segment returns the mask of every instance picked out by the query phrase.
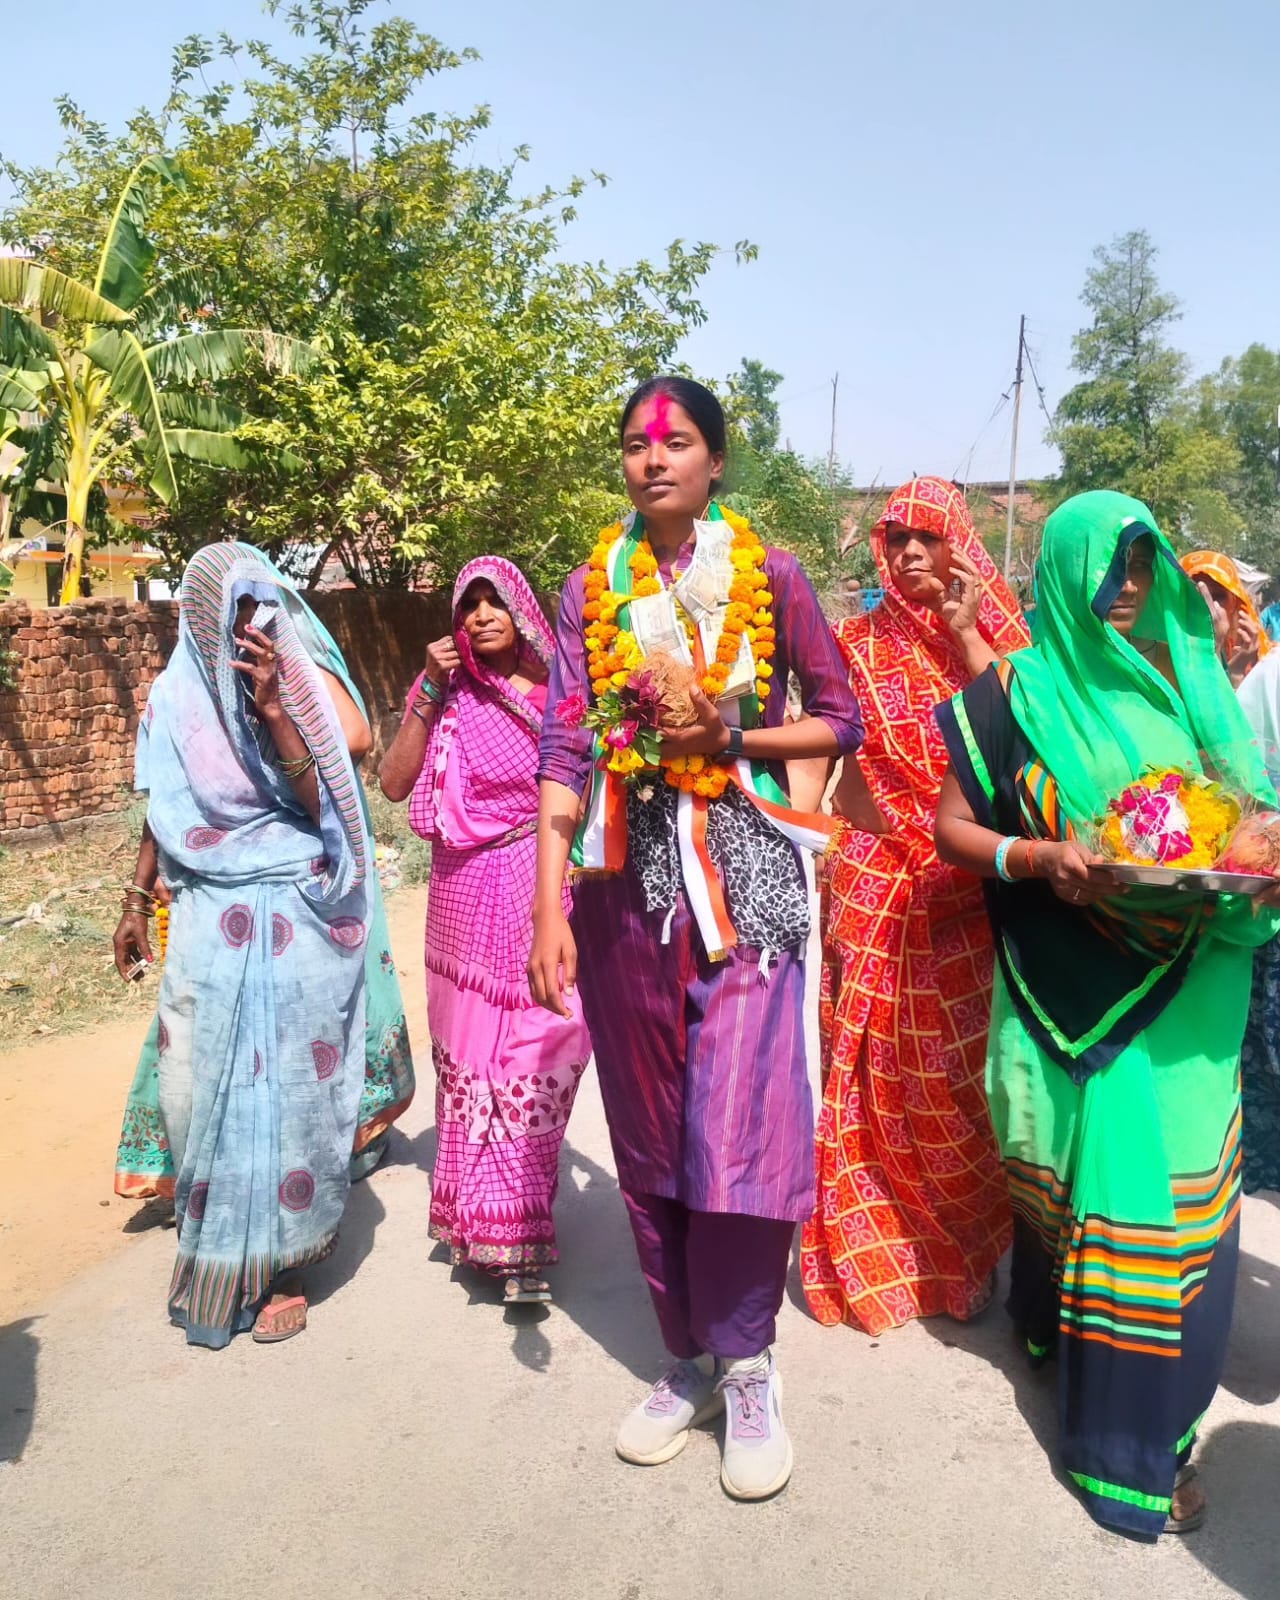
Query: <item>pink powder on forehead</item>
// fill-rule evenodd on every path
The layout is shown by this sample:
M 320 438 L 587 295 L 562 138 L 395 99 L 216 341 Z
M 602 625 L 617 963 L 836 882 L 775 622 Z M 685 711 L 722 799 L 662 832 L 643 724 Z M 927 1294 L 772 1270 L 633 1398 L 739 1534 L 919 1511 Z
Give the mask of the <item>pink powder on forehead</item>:
M 671 400 L 668 395 L 661 393 L 655 397 L 653 404 L 653 413 L 649 421 L 645 426 L 645 432 L 651 442 L 659 441 L 665 439 L 671 431 L 670 422 Z

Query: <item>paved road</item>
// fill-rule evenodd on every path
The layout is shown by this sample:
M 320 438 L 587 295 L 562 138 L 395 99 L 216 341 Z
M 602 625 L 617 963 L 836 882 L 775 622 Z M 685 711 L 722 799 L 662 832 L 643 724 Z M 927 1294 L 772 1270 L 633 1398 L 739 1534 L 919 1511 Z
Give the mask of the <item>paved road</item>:
M 275 1349 L 240 1340 L 221 1354 L 188 1348 L 162 1315 L 174 1235 L 157 1229 L 127 1236 L 120 1250 L 53 1295 L 39 1312 L 0 1331 L 0 1526 L 0 1596 L 135 1600 L 402 1596 L 427 1600 L 727 1600 L 828 1595 L 873 1600 L 967 1600 L 972 1597 L 1132 1600 L 1230 1595 L 1275 1600 L 1280 1584 L 1274 1517 L 1280 1466 L 1280 1213 L 1265 1199 L 1247 1202 L 1237 1326 L 1226 1384 L 1210 1416 L 1202 1459 L 1213 1512 L 1201 1534 L 1147 1548 L 1099 1533 L 1052 1471 L 1052 1374 L 1024 1371 L 998 1310 L 970 1328 L 935 1320 L 874 1341 L 809 1321 L 794 1276 L 778 1339 L 797 1465 L 791 1488 L 770 1505 L 738 1506 L 720 1492 L 715 1434 L 700 1432 L 676 1461 L 650 1471 L 623 1466 L 610 1450 L 616 1420 L 663 1365 L 655 1328 L 634 1262 L 594 1081 L 587 1080 L 564 1153 L 557 1306 L 506 1310 L 430 1254 L 424 1230 L 432 1136 L 429 1095 L 421 1096 L 383 1169 L 355 1193 L 338 1253 L 313 1275 L 314 1310 L 305 1336 Z M 397 896 L 392 926 L 409 987 L 420 983 L 418 898 Z

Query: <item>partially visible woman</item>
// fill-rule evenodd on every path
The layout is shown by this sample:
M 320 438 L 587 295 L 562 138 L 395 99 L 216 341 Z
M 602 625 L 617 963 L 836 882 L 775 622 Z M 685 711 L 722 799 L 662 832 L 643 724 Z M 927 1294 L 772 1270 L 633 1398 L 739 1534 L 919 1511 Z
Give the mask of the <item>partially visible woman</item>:
M 859 829 L 862 785 L 837 784 L 833 808 L 854 822 L 827 857 L 820 1020 L 823 1049 L 823 1102 L 817 1125 L 818 1202 L 803 1234 L 801 1261 L 806 1298 L 819 1322 L 848 1321 L 873 1336 L 918 1316 L 972 1317 L 988 1303 L 1011 1230 L 1007 1185 L 993 1133 L 983 1085 L 993 947 L 980 887 L 972 877 L 940 862 L 933 843 L 934 813 L 948 758 L 934 709 L 1006 653 L 1030 642 L 1016 601 L 979 540 L 960 489 L 939 478 L 918 478 L 895 491 L 870 536 L 885 599 L 874 611 L 842 620 L 834 629 L 867 730 L 856 761 L 883 820 L 883 832 Z
M 952 761 L 939 800 L 935 835 L 940 859 L 985 878 L 997 957 L 987 1079 L 994 1124 L 1009 1175 L 1015 1220 L 1010 1310 L 1035 1362 L 1059 1355 L 1060 1453 L 1090 1512 L 1102 1525 L 1144 1538 L 1196 1528 L 1206 1513 L 1190 1451 L 1220 1378 L 1231 1318 L 1238 1250 L 1240 1105 L 1237 1069 L 1250 988 L 1251 948 L 1274 935 L 1278 918 L 1240 895 L 1209 899 L 1151 887 L 1119 894 L 1085 839 L 1112 799 L 1148 768 L 1212 772 L 1233 790 L 1275 805 L 1275 795 L 1216 653 L 1210 615 L 1145 504 L 1113 492 L 1092 492 L 1069 499 L 1047 521 L 1037 576 L 1035 643 L 987 672 L 938 712 Z
M 1253 988 L 1241 1059 L 1242 1121 L 1242 1187 L 1246 1194 L 1262 1189 L 1280 1190 L 1280 938 L 1260 947 L 1254 958 Z M 1280 651 L 1271 651 L 1248 675 L 1238 689 L 1239 702 L 1256 736 L 1273 785 L 1280 789 Z
M 453 634 L 430 644 L 425 669 L 413 685 L 403 723 L 380 768 L 381 787 L 391 801 L 410 799 L 410 826 L 433 843 L 426 934 L 429 1022 L 437 1081 L 437 1151 L 430 1212 L 430 1235 L 450 1246 L 455 1264 L 468 1264 L 504 1279 L 507 1301 L 550 1300 L 544 1269 L 558 1259 L 553 1214 L 560 1147 L 591 1046 L 577 1001 L 563 1017 L 540 1008 L 530 996 L 525 971 L 532 940 L 538 797 L 537 762 L 554 636 L 519 569 L 500 557 L 481 557 L 460 572 L 453 594 Z
M 1234 561 L 1224 554 L 1211 551 L 1196 551 L 1183 556 L 1181 565 L 1203 595 L 1213 617 L 1219 655 L 1233 683 L 1239 686 L 1260 659 L 1270 652 L 1271 644 L 1253 600 Z
M 179 1253 L 169 1294 L 169 1313 L 191 1342 L 219 1348 L 248 1327 L 260 1343 L 291 1337 L 306 1325 L 306 1299 L 286 1276 L 325 1256 L 334 1245 L 349 1186 L 358 1114 L 366 1080 L 367 948 L 377 911 L 373 849 L 353 764 L 370 748 L 370 730 L 335 645 L 285 579 L 253 547 L 224 541 L 197 552 L 183 574 L 179 644 L 153 688 L 139 735 L 136 782 L 150 797 L 143 841 L 114 942 L 117 966 L 126 979 L 151 955 L 147 926 L 160 876 L 174 894 L 157 1014 L 126 1119 L 122 1166 L 141 1184 L 174 1189 Z M 379 997 L 386 1016 L 383 1114 L 402 1109 L 413 1089 L 402 1012 L 386 984 Z M 386 1129 L 370 1120 L 370 1140 Z

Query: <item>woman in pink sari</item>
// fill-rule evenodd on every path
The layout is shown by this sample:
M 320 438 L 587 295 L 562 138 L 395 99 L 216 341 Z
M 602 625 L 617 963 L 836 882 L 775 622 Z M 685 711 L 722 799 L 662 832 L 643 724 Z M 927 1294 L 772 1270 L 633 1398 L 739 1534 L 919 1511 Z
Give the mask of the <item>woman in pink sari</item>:
M 525 579 L 514 565 L 498 557 L 481 557 L 463 568 L 453 592 L 453 634 L 428 646 L 426 670 L 414 682 L 402 726 L 379 768 L 382 791 L 393 802 L 410 796 L 410 826 L 433 844 L 426 937 L 428 1012 L 437 1085 L 437 1152 L 430 1212 L 430 1235 L 451 1246 L 454 1264 L 469 1264 L 505 1279 L 506 1301 L 549 1301 L 543 1269 L 557 1259 L 552 1209 L 557 1187 L 559 1149 L 591 1046 L 576 997 L 567 1018 L 541 1009 L 530 998 L 525 969 L 532 939 L 538 751 L 554 637 Z

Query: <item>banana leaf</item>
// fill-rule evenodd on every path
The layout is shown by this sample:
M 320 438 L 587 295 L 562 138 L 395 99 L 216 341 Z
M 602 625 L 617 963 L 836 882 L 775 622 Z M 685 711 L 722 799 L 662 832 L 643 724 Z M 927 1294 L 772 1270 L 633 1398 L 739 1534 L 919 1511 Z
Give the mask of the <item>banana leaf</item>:
M 137 165 L 124 186 L 111 221 L 100 257 L 94 291 L 125 311 L 131 311 L 144 293 L 147 275 L 155 256 L 155 245 L 146 237 L 146 224 L 162 185 L 185 186 L 185 179 L 180 169 L 166 157 L 152 154 Z
M 0 259 L 0 303 L 21 311 L 38 311 L 49 314 L 60 314 L 74 321 L 88 324 L 128 322 L 128 313 L 82 283 L 50 268 L 25 259 L 6 257 Z

